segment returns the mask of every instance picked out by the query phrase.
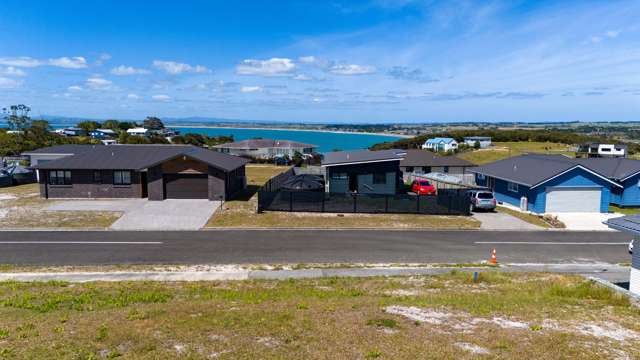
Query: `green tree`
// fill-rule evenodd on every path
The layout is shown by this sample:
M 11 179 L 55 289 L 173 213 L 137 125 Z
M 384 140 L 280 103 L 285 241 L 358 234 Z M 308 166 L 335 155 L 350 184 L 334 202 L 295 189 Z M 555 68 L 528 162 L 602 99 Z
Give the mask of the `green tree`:
M 77 127 L 83 130 L 88 133 L 97 129 L 101 127 L 101 124 L 95 121 L 83 121 L 79 123 L 78 122 Z
M 103 122 L 102 127 L 106 129 L 110 129 L 115 131 L 120 130 L 120 122 L 117 120 L 110 119 Z
M 119 122 L 118 127 L 121 130 L 126 132 L 126 130 L 136 127 L 137 127 L 137 124 L 134 122 Z
M 147 117 L 143 122 L 143 127 L 147 129 L 154 130 L 161 130 L 165 127 L 163 123 L 159 118 L 150 116 L 152 117 Z
M 12 105 L 7 108 L 2 109 L 10 129 L 20 131 L 24 131 L 30 127 L 31 120 L 28 115 L 31 110 L 29 106 L 22 104 L 17 105 Z
M 477 139 L 474 143 L 473 147 L 474 147 L 475 150 L 480 149 L 481 146 L 479 141 Z

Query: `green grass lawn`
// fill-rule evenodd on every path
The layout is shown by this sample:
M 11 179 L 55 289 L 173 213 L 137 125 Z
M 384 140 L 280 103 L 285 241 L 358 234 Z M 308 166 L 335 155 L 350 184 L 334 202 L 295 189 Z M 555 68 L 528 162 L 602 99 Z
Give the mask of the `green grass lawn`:
M 377 228 L 386 229 L 419 228 L 442 229 L 474 229 L 479 228 L 480 222 L 470 217 L 458 216 L 446 216 L 411 214 L 339 214 L 324 213 L 278 212 L 265 212 L 260 214 L 256 213 L 257 203 L 257 189 L 272 177 L 288 169 L 287 167 L 268 165 L 247 165 L 246 172 L 249 187 L 247 191 L 235 199 L 225 203 L 222 211 L 216 212 L 207 223 L 206 227 L 279 228 Z
M 476 164 L 483 164 L 492 162 L 510 157 L 527 153 L 563 154 L 573 157 L 575 154 L 573 147 L 565 144 L 542 142 L 495 142 L 492 147 L 485 149 L 481 149 L 462 153 L 458 156 Z
M 181 283 L 133 282 L 72 284 L 61 282 L 33 283 L 1 282 L 0 290 L 0 357 L 10 359 L 91 359 L 108 358 L 143 359 L 378 359 L 400 359 L 433 358 L 567 359 L 640 358 L 640 311 L 625 298 L 580 277 L 551 274 L 509 274 L 487 270 L 473 283 L 471 273 L 459 271 L 444 275 L 382 278 L 331 278 L 278 281 L 267 280 Z
M 623 208 L 613 205 L 609 205 L 609 212 L 613 212 L 618 213 L 625 215 L 632 215 L 639 214 L 640 212 L 640 208 Z

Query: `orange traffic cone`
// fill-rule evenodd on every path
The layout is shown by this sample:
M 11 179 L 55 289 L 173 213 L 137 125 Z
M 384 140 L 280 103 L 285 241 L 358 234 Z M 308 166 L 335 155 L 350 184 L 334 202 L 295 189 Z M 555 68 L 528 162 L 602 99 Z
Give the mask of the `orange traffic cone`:
M 491 256 L 489 262 L 489 264 L 496 265 L 498 264 L 497 259 L 496 253 L 496 249 L 494 247 L 493 250 L 491 252 Z

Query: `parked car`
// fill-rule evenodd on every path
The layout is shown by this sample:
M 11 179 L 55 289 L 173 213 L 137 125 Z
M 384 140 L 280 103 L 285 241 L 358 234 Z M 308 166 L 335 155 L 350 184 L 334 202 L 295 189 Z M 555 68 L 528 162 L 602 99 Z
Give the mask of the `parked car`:
M 629 254 L 633 254 L 634 242 L 633 238 L 628 245 L 628 250 Z
M 493 192 L 486 190 L 472 190 L 468 192 L 470 200 L 470 210 L 475 211 L 479 209 L 491 211 L 495 209 L 497 202 L 493 193 Z
M 412 192 L 418 195 L 434 195 L 436 194 L 436 190 L 434 186 L 427 180 L 414 180 L 411 185 L 411 192 Z

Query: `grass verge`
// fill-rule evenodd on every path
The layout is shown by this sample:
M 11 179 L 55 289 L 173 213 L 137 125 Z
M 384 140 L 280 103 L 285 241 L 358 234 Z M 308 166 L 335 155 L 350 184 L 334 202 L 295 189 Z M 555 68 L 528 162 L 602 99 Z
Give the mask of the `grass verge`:
M 497 206 L 495 211 L 507 214 L 522 220 L 531 224 L 545 228 L 565 228 L 565 224 L 556 219 L 549 219 L 542 216 L 526 213 L 518 211 L 501 206 Z
M 47 211 L 46 208 L 56 201 L 40 198 L 38 184 L 27 184 L 18 186 L 4 188 L 0 189 L 0 228 L 107 228 L 123 214 L 117 212 L 85 211 Z
M 609 212 L 619 213 L 625 215 L 633 215 L 640 214 L 640 208 L 624 208 L 613 205 L 609 205 Z
M 280 167 L 269 165 L 247 165 L 246 172 L 248 183 L 248 189 L 235 199 L 225 203 L 223 209 L 212 216 L 205 227 L 277 228 L 373 228 L 414 229 L 418 228 L 439 229 L 474 229 L 479 228 L 480 222 L 470 217 L 409 214 L 353 214 L 268 212 L 256 214 L 257 200 L 256 190 L 270 178 L 287 169 L 287 167 Z
M 473 281 L 470 273 L 455 271 L 448 274 L 430 277 L 355 278 L 333 278 L 278 281 L 262 280 L 230 282 L 175 283 L 137 282 L 68 284 L 62 282 L 30 283 L 0 282 L 0 355 L 4 358 L 50 358 L 63 359 L 116 358 L 191 359 L 362 358 L 416 359 L 426 354 L 433 358 L 472 358 L 480 356 L 505 359 L 539 358 L 564 359 L 639 358 L 640 311 L 625 298 L 580 277 L 563 275 L 481 272 L 478 283 Z
M 558 143 L 540 142 L 495 142 L 491 148 L 477 150 L 461 153 L 459 157 L 476 164 L 483 164 L 492 162 L 510 157 L 528 153 L 561 154 L 574 157 L 575 153 L 572 146 Z

